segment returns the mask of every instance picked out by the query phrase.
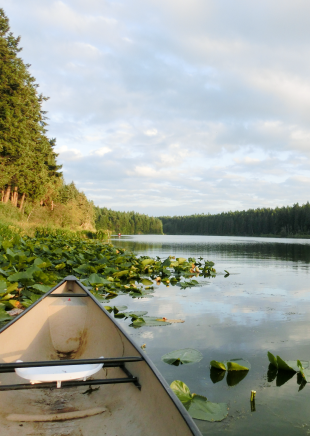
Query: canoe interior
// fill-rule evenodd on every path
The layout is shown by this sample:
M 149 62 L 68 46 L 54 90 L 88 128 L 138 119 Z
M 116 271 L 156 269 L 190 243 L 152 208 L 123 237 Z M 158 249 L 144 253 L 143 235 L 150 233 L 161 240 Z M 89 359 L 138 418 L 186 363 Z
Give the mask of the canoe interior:
M 86 386 L 57 389 L 14 390 L 0 392 L 0 434 L 8 436 L 27 435 L 65 436 L 94 436 L 101 435 L 118 436 L 127 435 L 174 436 L 200 435 L 199 431 L 188 415 L 181 412 L 169 395 L 166 389 L 161 383 L 155 370 L 150 367 L 146 360 L 133 363 L 126 363 L 126 368 L 139 379 L 141 391 L 133 383 L 104 385 L 88 394 L 84 392 L 90 389 Z M 14 362 L 19 359 L 23 361 L 37 361 L 107 357 L 142 356 L 138 348 L 132 344 L 127 336 L 91 296 L 74 298 L 74 294 L 89 294 L 76 280 L 68 280 L 52 290 L 51 294 L 72 293 L 72 297 L 51 297 L 47 295 L 0 333 L 0 363 Z M 127 377 L 121 369 L 122 368 L 104 368 L 91 378 L 98 379 Z M 13 373 L 0 374 L 0 384 L 5 385 L 27 382 Z M 45 418 L 51 421 L 42 422 Z

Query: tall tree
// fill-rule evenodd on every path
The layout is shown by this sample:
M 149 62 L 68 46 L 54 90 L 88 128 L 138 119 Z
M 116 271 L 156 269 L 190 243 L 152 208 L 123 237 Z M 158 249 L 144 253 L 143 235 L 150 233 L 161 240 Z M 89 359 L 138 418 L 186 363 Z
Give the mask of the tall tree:
M 56 140 L 49 140 L 46 135 L 46 118 L 45 113 L 42 109 L 42 103 L 48 99 L 38 92 L 38 86 L 28 70 L 31 65 L 25 64 L 18 54 L 21 50 L 19 46 L 20 37 L 14 37 L 9 27 L 9 21 L 2 8 L 0 8 L 0 189 L 2 193 L 1 201 L 7 202 L 9 198 L 16 207 L 19 201 L 21 207 L 26 196 L 33 200 L 51 197 L 53 192 L 57 189 L 62 174 L 58 171 L 61 167 L 56 164 L 56 153 L 52 150 Z

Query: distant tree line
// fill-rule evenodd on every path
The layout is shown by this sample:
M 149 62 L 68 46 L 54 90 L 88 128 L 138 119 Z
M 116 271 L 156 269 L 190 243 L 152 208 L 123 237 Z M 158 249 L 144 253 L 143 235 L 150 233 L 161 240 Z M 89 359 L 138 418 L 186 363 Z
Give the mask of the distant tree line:
M 218 214 L 197 214 L 189 216 L 176 216 L 172 217 L 166 216 L 160 218 L 163 224 L 163 230 L 165 234 L 210 235 L 249 236 L 275 235 L 279 236 L 310 235 L 310 205 L 309 202 L 301 206 L 297 203 L 292 206 L 278 207 L 274 209 L 266 208 L 250 209 L 246 211 L 225 212 Z
M 134 212 L 121 212 L 115 211 L 105 208 L 95 207 L 95 224 L 97 230 L 108 230 L 114 233 L 131 234 L 163 234 L 163 229 L 161 220 L 147 215 Z

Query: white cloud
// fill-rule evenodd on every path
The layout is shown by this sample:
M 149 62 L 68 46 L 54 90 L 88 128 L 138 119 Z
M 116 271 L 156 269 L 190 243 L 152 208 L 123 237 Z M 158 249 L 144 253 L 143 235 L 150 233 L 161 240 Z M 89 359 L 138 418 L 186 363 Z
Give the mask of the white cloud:
M 32 64 L 31 72 L 37 79 L 43 94 L 52 97 L 44 104 L 49 113 L 49 135 L 57 138 L 57 150 L 67 181 L 73 180 L 99 205 L 126 210 L 137 210 L 157 215 L 178 213 L 185 214 L 288 204 L 307 201 L 309 189 L 309 157 L 310 69 L 308 61 L 309 32 L 308 27 L 309 1 L 299 0 L 293 3 L 271 0 L 254 3 L 240 0 L 230 3 L 223 0 L 162 0 L 119 2 L 104 0 L 23 0 L 3 0 L 3 7 L 11 20 L 11 29 L 15 35 L 21 34 L 22 58 Z
M 103 147 L 99 149 L 94 151 L 92 154 L 94 155 L 103 156 L 108 153 L 112 151 L 112 149 L 108 147 Z
M 148 129 L 150 130 L 146 130 L 145 133 L 147 136 L 156 136 L 158 132 L 157 131 L 156 129 Z

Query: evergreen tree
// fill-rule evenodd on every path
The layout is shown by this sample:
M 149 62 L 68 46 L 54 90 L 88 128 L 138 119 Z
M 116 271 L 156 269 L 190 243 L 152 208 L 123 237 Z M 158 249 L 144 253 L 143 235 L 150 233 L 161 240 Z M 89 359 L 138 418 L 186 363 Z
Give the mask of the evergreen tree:
M 308 201 L 307 203 L 301 206 L 297 203 L 291 207 L 289 206 L 275 209 L 265 208 L 245 211 L 225 212 L 213 215 L 196 214 L 191 216 L 160 217 L 163 224 L 163 231 L 167 234 L 195 234 L 200 235 L 253 236 L 274 235 L 279 236 L 310 235 L 310 205 Z
M 147 215 L 134 212 L 125 212 L 113 211 L 106 208 L 95 207 L 96 213 L 95 223 L 98 230 L 108 230 L 112 232 L 126 234 L 162 234 L 163 232 L 161 219 L 156 218 L 147 216 Z
M 8 19 L 3 11 L 0 7 L 0 189 L 2 193 L 1 201 L 6 202 L 10 199 L 16 207 L 19 199 L 21 207 L 26 196 L 33 200 L 42 200 L 47 197 L 52 198 L 54 191 L 58 190 L 60 174 L 58 170 L 62 167 L 57 165 L 56 160 L 57 154 L 52 150 L 56 140 L 49 140 L 46 136 L 46 120 L 45 113 L 42 109 L 42 104 L 47 98 L 37 92 L 38 86 L 28 70 L 30 65 L 24 63 L 18 54 L 21 50 L 19 46 L 20 37 L 15 38 L 10 31 Z

